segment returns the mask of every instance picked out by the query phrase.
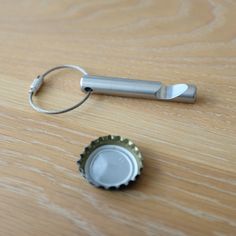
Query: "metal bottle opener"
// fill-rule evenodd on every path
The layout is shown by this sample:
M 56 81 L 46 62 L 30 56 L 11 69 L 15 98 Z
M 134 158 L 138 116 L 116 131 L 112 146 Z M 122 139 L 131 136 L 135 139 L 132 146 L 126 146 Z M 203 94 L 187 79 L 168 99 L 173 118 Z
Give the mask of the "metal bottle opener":
M 95 93 L 121 96 L 130 97 L 136 97 L 152 99 L 160 100 L 181 102 L 190 103 L 194 103 L 196 99 L 196 86 L 189 84 L 177 84 L 166 86 L 160 82 L 140 80 L 127 79 L 123 78 L 109 77 L 89 75 L 84 75 L 81 79 L 80 86 L 81 84 L 81 89 L 84 93 L 90 89 Z
M 84 103 L 92 93 L 104 94 L 120 96 L 145 98 L 158 100 L 169 101 L 181 102 L 188 103 L 195 103 L 197 96 L 197 89 L 195 85 L 189 84 L 177 84 L 165 86 L 160 82 L 141 80 L 135 80 L 131 79 L 110 77 L 90 75 L 82 68 L 78 66 L 72 65 L 61 65 L 63 66 L 58 66 L 51 69 L 36 78 L 31 85 L 29 92 L 29 103 L 36 111 L 48 114 L 58 114 L 70 111 L 78 107 Z M 46 110 L 41 108 L 33 102 L 33 97 L 39 90 L 43 84 L 44 78 L 50 73 L 56 70 L 65 69 L 65 68 L 80 71 L 83 75 L 80 82 L 81 89 L 86 95 L 80 102 L 71 107 L 65 109 L 59 110 Z

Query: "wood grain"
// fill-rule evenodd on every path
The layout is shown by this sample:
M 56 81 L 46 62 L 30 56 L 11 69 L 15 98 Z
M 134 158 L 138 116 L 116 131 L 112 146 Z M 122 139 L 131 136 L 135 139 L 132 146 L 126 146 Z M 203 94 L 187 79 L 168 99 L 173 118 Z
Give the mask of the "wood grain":
M 162 235 L 175 236 L 198 235 L 236 235 L 236 48 L 236 0 L 200 0 L 84 1 L 58 1 L 54 0 L 34 1 L 30 0 L 16 1 L 2 0 L 0 10 L 0 107 L 1 145 L 0 156 L 0 236 L 51 235 Z M 161 81 L 167 84 L 182 82 L 197 84 L 199 100 L 193 105 L 95 95 L 81 108 L 63 115 L 50 116 L 37 113 L 30 108 L 27 100 L 28 88 L 34 77 L 53 66 L 67 63 L 79 64 L 92 74 L 116 76 Z M 141 178 L 130 188 L 120 191 L 104 191 L 89 185 L 79 174 L 77 170 L 76 161 L 86 145 L 95 138 L 108 134 L 117 134 L 132 139 L 140 148 L 144 157 L 144 169 Z M 47 108 L 65 107 L 78 100 L 82 95 L 79 88 L 79 74 L 63 72 L 55 74 L 46 84 L 37 98 L 38 103 Z

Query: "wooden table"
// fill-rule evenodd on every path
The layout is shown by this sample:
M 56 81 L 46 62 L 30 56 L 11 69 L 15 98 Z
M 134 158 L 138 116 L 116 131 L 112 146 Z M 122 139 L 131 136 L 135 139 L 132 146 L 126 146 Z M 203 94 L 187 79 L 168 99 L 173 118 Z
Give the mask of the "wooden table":
M 236 235 L 236 53 L 236 1 L 230 0 L 106 1 L 30 1 L 12 1 L 2 0 L 0 11 L 0 107 L 1 145 L 0 156 L 0 236 L 50 235 L 165 235 L 176 236 L 195 235 Z M 34 77 L 53 66 L 67 63 L 82 65 L 90 74 L 106 75 L 158 81 L 168 84 L 184 82 L 196 84 L 198 88 L 198 101 L 194 105 L 96 95 L 92 96 L 84 106 L 72 112 L 55 116 L 44 115 L 36 112 L 29 106 L 27 99 L 29 86 Z M 141 177 L 134 185 L 121 191 L 107 191 L 95 188 L 86 182 L 79 173 L 76 163 L 85 146 L 98 137 L 108 134 L 115 134 L 130 138 L 139 146 L 144 158 L 144 169 Z M 46 82 L 37 98 L 39 104 L 47 108 L 62 108 L 74 103 L 82 97 L 79 84 L 80 73 L 64 71 L 53 75 Z

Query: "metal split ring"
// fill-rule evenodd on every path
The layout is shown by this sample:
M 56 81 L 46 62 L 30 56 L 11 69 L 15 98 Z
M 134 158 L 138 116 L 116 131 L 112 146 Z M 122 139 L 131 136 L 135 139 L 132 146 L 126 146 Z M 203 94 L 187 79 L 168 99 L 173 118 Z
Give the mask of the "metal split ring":
M 49 74 L 54 71 L 62 69 L 70 69 L 79 71 L 84 75 L 88 75 L 88 74 L 84 69 L 79 66 L 71 65 L 63 65 L 55 67 L 54 67 L 45 72 L 44 74 L 40 75 L 35 79 L 34 80 L 30 87 L 29 94 L 29 102 L 32 108 L 37 111 L 42 113 L 49 114 L 59 114 L 67 112 L 72 110 L 80 106 L 88 99 L 92 92 L 92 89 L 88 89 L 88 90 L 85 97 L 80 101 L 76 104 L 68 108 L 63 109 L 59 110 L 47 110 L 40 107 L 34 103 L 33 98 L 37 93 L 42 86 L 44 81 L 44 78 Z

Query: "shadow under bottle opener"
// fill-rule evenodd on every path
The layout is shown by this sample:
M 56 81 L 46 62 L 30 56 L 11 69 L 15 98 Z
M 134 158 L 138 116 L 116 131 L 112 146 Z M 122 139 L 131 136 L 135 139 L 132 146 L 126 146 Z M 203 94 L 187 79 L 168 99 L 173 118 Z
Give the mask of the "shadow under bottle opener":
M 195 85 L 189 84 L 183 84 L 163 85 L 161 82 L 112 77 L 99 76 L 95 75 L 89 75 L 84 69 L 79 66 L 73 65 L 61 65 L 53 68 L 38 76 L 33 82 L 30 87 L 29 94 L 29 102 L 32 108 L 39 112 L 49 114 L 61 114 L 72 110 L 82 105 L 93 93 L 129 97 L 144 98 L 165 101 L 169 101 L 189 103 L 195 103 L 197 96 L 197 89 Z M 133 182 L 140 173 L 143 166 L 141 153 L 136 145 L 129 139 L 118 136 L 109 135 L 107 136 L 101 137 L 91 142 L 90 145 L 85 148 L 78 163 L 80 167 L 79 169 L 82 175 L 92 184 L 98 187 L 102 187 L 106 189 L 119 188 L 122 186 L 126 186 L 131 182 Z M 61 69 L 70 69 L 80 71 L 83 75 L 80 82 L 81 90 L 85 93 L 85 97 L 76 104 L 68 108 L 57 110 L 47 110 L 40 107 L 34 103 L 33 98 L 42 87 L 45 77 L 52 72 Z

